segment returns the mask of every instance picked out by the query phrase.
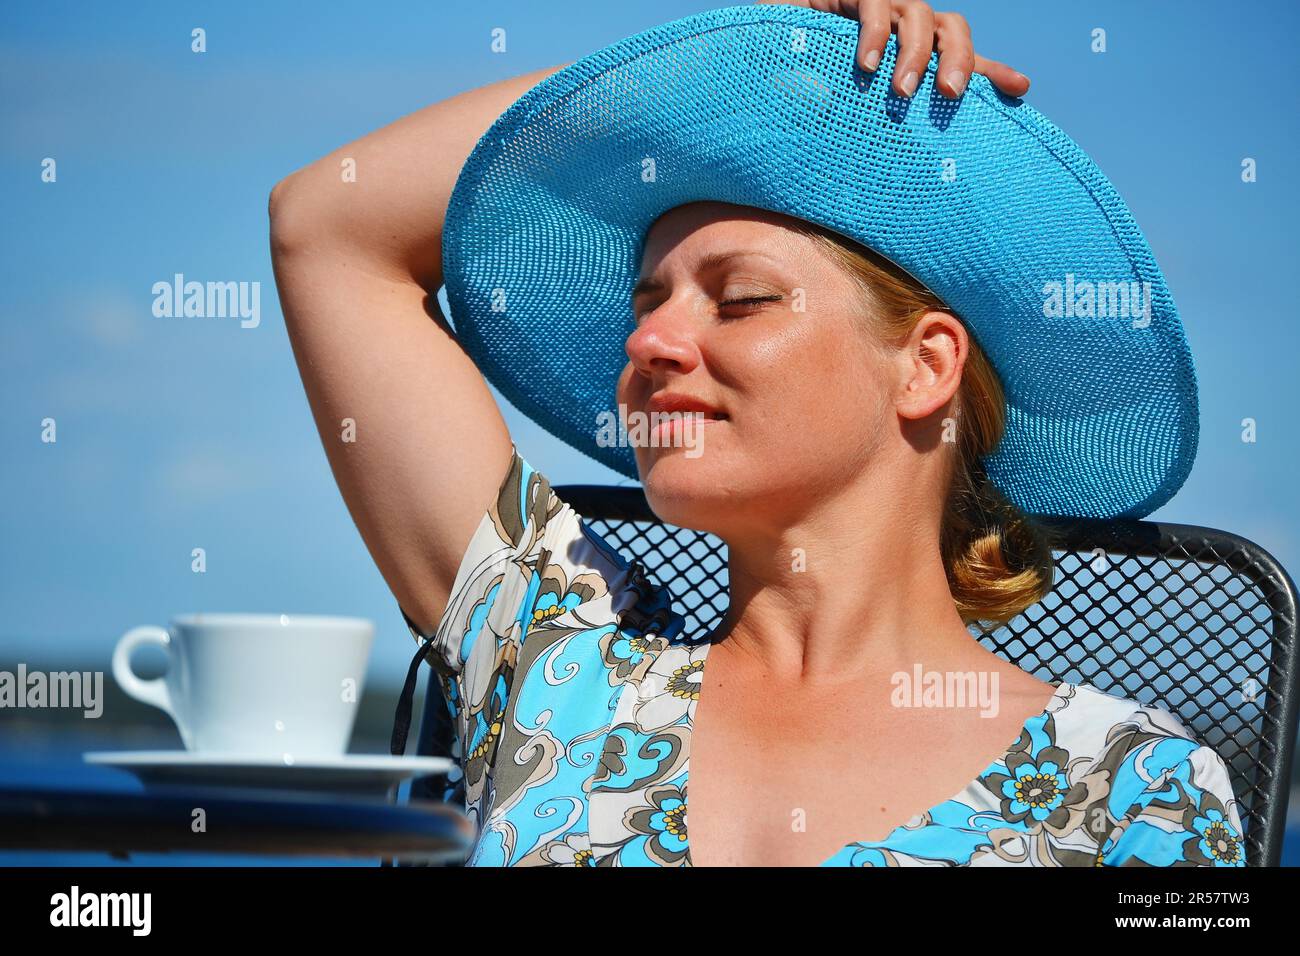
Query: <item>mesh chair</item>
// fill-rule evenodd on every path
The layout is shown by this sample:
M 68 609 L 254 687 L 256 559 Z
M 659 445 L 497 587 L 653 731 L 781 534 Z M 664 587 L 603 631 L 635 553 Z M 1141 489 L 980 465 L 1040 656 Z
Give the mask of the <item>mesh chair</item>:
M 1055 587 L 1049 596 L 1004 626 L 989 631 L 972 625 L 972 632 L 986 647 L 1040 679 L 1087 683 L 1103 691 L 1167 709 L 1224 758 L 1240 805 L 1249 866 L 1278 866 L 1281 853 L 1297 719 L 1296 595 L 1293 581 L 1269 553 L 1239 536 L 1203 527 L 1145 521 L 1042 518 L 1060 533 Z M 553 488 L 598 533 L 630 558 L 639 558 L 656 580 L 671 590 L 690 630 L 711 630 L 724 616 L 728 602 L 726 545 L 712 535 L 662 524 L 650 510 L 640 488 L 569 484 Z M 455 756 L 453 726 L 436 680 L 430 679 L 416 747 L 419 754 Z M 445 777 L 427 777 L 412 783 L 412 798 L 463 800 L 463 790 Z

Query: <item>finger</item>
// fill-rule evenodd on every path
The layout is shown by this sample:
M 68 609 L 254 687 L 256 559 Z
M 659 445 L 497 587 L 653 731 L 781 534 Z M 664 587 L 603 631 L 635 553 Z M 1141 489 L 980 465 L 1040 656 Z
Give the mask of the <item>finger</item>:
M 891 0 L 859 0 L 858 9 L 858 17 L 860 25 L 856 57 L 859 67 L 868 72 L 873 72 L 877 69 L 891 32 Z
M 983 74 L 999 89 L 1008 95 L 1015 96 L 1022 96 L 1028 91 L 1030 84 L 1029 78 L 1003 63 L 975 55 L 974 71 Z
M 936 85 L 942 93 L 950 98 L 958 98 L 965 89 L 975 65 L 975 61 L 969 25 L 962 15 L 952 12 L 944 12 L 935 14 L 937 44 L 940 53 L 937 72 Z
M 935 35 L 934 15 L 929 5 L 919 0 L 894 0 L 893 7 L 899 52 L 893 74 L 893 88 L 901 96 L 910 97 L 915 93 L 934 47 Z

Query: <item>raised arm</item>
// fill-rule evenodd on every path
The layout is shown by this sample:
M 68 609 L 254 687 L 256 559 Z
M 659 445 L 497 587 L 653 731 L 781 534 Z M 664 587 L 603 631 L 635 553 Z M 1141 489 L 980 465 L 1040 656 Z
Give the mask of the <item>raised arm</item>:
M 503 477 L 511 454 L 511 437 L 480 372 L 458 344 L 438 306 L 436 292 L 442 282 L 441 235 L 452 187 L 473 145 L 499 114 L 559 65 L 479 88 L 423 108 L 328 154 L 275 184 L 269 201 L 272 263 L 287 328 L 312 412 L 336 481 L 369 551 L 398 602 L 426 633 L 435 627 L 443 611 L 460 560 L 480 518 Z M 347 161 L 355 164 L 355 182 L 344 177 Z M 355 423 L 355 440 L 349 440 L 349 420 Z

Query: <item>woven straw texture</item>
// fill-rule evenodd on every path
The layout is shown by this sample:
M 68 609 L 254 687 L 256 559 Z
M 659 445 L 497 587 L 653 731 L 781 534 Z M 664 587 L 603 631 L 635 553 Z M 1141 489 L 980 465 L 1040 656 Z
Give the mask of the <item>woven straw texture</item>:
M 615 388 L 634 321 L 630 302 L 646 230 L 665 210 L 696 200 L 719 200 L 783 213 L 825 225 L 885 255 L 926 285 L 955 311 L 1002 376 L 1008 401 L 1006 434 L 985 464 L 989 477 L 1013 502 L 1031 513 L 1086 517 L 1143 517 L 1167 501 L 1182 486 L 1195 456 L 1199 427 L 1196 376 L 1178 313 L 1146 240 L 1113 186 L 1075 142 L 1028 104 L 1003 95 L 978 73 L 957 102 L 934 89 L 936 54 L 911 101 L 889 89 L 896 49 L 892 36 L 877 74 L 864 74 L 853 62 L 858 25 L 845 17 L 784 5 L 743 5 L 696 14 L 622 40 L 547 78 L 512 105 L 482 137 L 461 172 L 451 199 L 443 241 L 445 285 L 457 336 L 486 376 L 514 406 L 557 437 L 632 479 L 639 477 L 632 448 L 597 444 L 599 414 L 616 412 Z M 1052 286 L 1074 292 L 1075 301 L 1052 309 Z M 1083 299 L 1086 282 L 1100 288 L 1091 310 Z M 654 181 L 643 178 L 647 158 L 654 161 Z

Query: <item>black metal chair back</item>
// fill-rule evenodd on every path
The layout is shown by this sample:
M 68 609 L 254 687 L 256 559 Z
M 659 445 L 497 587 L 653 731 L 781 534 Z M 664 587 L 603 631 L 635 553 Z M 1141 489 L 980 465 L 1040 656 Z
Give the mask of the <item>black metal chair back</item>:
M 1226 761 L 1241 808 L 1249 866 L 1279 865 L 1297 722 L 1296 592 L 1290 577 L 1271 555 L 1243 537 L 1204 527 L 1135 520 L 1074 520 L 1040 517 L 1059 534 L 1056 582 L 1052 594 L 1006 625 L 989 631 L 972 625 L 972 635 L 997 654 L 1039 678 L 1091 684 L 1097 689 L 1168 709 Z M 728 597 L 726 545 L 712 535 L 662 524 L 650 510 L 641 488 L 569 484 L 553 488 L 600 535 L 630 558 L 639 558 L 654 578 L 672 592 L 690 630 L 697 633 L 714 627 L 726 612 Z M 454 757 L 454 731 L 436 679 L 430 678 L 416 752 Z M 413 783 L 413 798 L 463 800 L 463 791 L 442 777 L 431 777 Z

